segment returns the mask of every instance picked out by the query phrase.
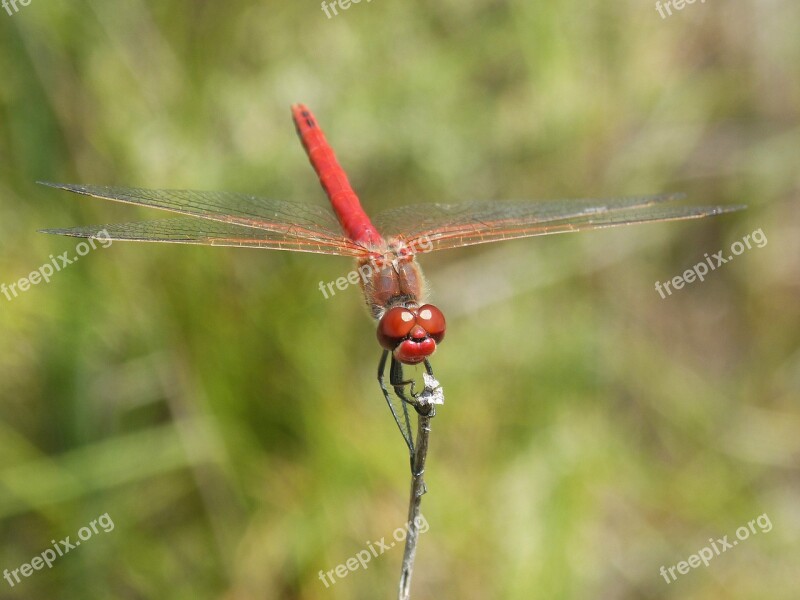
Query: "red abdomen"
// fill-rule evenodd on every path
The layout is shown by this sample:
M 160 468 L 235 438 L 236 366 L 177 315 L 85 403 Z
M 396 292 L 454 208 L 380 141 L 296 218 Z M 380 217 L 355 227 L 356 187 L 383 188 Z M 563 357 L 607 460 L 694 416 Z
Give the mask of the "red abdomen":
M 369 247 L 381 246 L 382 237 L 372 224 L 369 218 L 364 211 L 344 172 L 311 111 L 303 104 L 292 105 L 293 117 L 299 137 L 326 193 L 346 235 L 354 241 Z

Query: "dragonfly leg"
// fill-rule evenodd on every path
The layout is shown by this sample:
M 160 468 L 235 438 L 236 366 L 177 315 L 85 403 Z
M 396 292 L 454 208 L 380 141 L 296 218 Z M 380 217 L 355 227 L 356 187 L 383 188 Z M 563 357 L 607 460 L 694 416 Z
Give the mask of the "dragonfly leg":
M 428 374 L 432 377 L 434 377 L 431 363 L 430 362 L 426 357 L 424 360 L 424 365 Z
M 432 368 L 427 358 L 424 362 L 427 374 L 424 391 L 418 394 L 415 390 L 415 381 L 403 379 L 403 364 L 392 357 L 390 372 L 390 383 L 394 387 L 395 393 L 403 402 L 411 405 L 421 416 L 433 417 L 435 413 L 434 404 L 443 403 L 443 398 L 438 383 L 433 376 Z M 410 388 L 410 397 L 406 394 L 404 389 L 408 384 Z
M 415 452 L 413 437 L 407 406 L 405 401 L 399 403 L 402 409 L 402 417 L 398 412 L 393 403 L 385 382 L 385 376 L 386 364 L 389 352 L 384 350 L 381 357 L 378 368 L 378 381 L 388 406 L 397 425 L 409 449 L 412 460 Z M 396 359 L 392 357 L 392 367 Z M 393 387 L 395 382 L 392 382 Z
M 402 400 L 404 404 L 409 404 L 419 411 L 417 406 L 413 380 L 404 380 L 403 367 L 402 363 L 397 360 L 392 355 L 390 371 L 390 382 L 394 389 L 396 395 Z M 405 392 L 405 386 L 411 385 L 411 397 L 409 398 Z
M 420 449 L 416 447 L 421 441 L 414 439 L 411 427 L 408 405 L 412 406 L 418 414 L 420 431 L 426 433 L 430 420 L 435 414 L 435 405 L 444 403 L 444 396 L 442 388 L 433 375 L 433 371 L 429 361 L 425 360 L 424 364 L 426 372 L 422 374 L 426 386 L 420 394 L 414 391 L 413 381 L 404 379 L 403 366 L 393 355 L 391 359 L 389 382 L 394 389 L 395 396 L 401 401 L 397 404 L 394 402 L 385 382 L 386 363 L 389 358 L 389 351 L 384 350 L 379 361 L 377 377 L 386 402 L 410 452 L 410 457 L 412 474 L 420 476 L 422 472 L 419 468 L 415 468 L 415 457 Z M 411 386 L 411 392 L 410 396 L 406 393 L 405 386 Z
M 404 397 L 402 391 L 398 391 L 398 387 L 401 390 L 407 386 L 410 386 L 411 397 L 416 397 L 415 387 L 416 383 L 413 379 L 405 379 L 402 364 L 393 357 L 392 356 L 390 376 L 390 382 L 395 389 L 399 397 L 403 398 L 405 402 L 413 405 L 414 402 Z

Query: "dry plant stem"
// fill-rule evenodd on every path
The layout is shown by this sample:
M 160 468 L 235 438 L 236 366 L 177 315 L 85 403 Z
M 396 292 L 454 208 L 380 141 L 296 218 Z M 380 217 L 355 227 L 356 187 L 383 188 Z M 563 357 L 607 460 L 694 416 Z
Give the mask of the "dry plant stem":
M 398 600 L 406 600 L 410 599 L 410 587 L 419 533 L 420 508 L 422 496 L 427 492 L 424 480 L 424 471 L 430 431 L 430 422 L 435 413 L 434 406 L 429 406 L 428 414 L 418 414 L 418 423 L 417 442 L 412 463 L 412 476 L 408 516 L 408 531 L 406 540 L 399 587 Z

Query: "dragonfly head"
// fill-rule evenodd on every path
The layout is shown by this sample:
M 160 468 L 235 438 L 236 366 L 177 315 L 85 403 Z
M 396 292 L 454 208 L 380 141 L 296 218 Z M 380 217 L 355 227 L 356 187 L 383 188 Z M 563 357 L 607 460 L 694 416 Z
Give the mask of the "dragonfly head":
M 418 364 L 433 353 L 444 337 L 446 326 L 445 319 L 441 311 L 431 304 L 426 304 L 417 308 L 409 308 L 401 306 L 396 306 L 385 312 L 378 324 L 377 333 L 378 340 L 382 347 L 393 352 L 395 358 L 405 364 Z

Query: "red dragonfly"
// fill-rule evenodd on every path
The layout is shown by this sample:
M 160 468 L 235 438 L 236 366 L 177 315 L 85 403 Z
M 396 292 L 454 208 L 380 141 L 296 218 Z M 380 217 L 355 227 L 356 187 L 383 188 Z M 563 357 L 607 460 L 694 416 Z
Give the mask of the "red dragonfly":
M 683 195 L 671 194 L 601 200 L 595 199 L 514 202 L 500 201 L 413 205 L 384 211 L 372 221 L 365 211 L 311 111 L 306 106 L 299 104 L 292 106 L 293 119 L 301 141 L 333 208 L 233 193 L 180 190 L 156 190 L 40 182 L 50 186 L 85 195 L 171 211 L 183 216 L 161 220 L 48 230 L 42 232 L 83 238 L 251 247 L 355 257 L 367 306 L 377 322 L 377 338 L 383 349 L 378 372 L 380 386 L 413 457 L 414 451 L 406 403 L 427 415 L 444 398 L 427 359 L 444 339 L 446 324 L 441 310 L 425 301 L 423 276 L 415 257 L 417 253 L 555 233 L 572 232 L 633 223 L 689 219 L 725 213 L 742 207 L 684 206 L 675 204 Z M 404 380 L 402 365 L 425 364 L 425 390 L 417 395 L 411 382 Z M 400 399 L 401 412 L 394 407 L 384 381 L 387 358 L 391 355 L 390 382 Z M 404 390 L 411 383 L 410 398 Z

